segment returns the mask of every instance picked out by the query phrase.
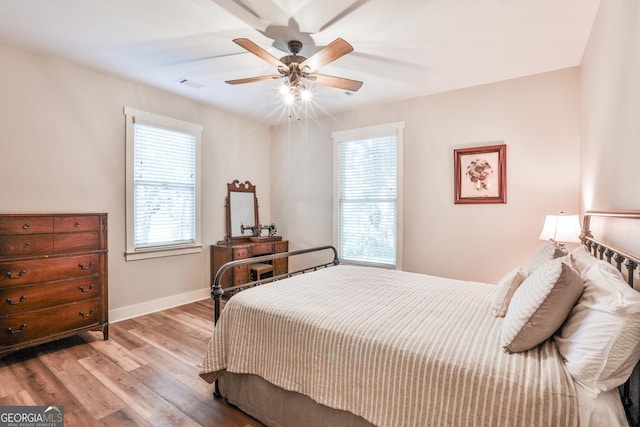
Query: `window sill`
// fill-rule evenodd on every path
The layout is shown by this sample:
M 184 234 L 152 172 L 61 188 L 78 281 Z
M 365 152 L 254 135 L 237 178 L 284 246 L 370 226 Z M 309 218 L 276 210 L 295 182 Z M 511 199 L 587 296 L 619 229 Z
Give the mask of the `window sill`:
M 368 261 L 348 259 L 340 259 L 340 264 L 348 265 L 363 266 L 382 268 L 386 269 L 395 270 L 400 270 L 396 265 L 385 263 L 379 263 Z
M 174 256 L 196 253 L 202 252 L 202 245 L 197 245 L 195 246 L 172 248 L 156 248 L 152 249 L 128 252 L 125 252 L 126 261 L 132 261 L 155 258 Z

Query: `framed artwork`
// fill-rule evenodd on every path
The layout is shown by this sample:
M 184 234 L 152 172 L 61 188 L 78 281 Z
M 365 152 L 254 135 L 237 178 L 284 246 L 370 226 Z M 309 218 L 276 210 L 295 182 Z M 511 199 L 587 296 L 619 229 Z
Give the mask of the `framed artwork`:
M 473 204 L 506 203 L 507 180 L 506 175 L 506 144 L 454 150 L 455 196 L 455 204 Z

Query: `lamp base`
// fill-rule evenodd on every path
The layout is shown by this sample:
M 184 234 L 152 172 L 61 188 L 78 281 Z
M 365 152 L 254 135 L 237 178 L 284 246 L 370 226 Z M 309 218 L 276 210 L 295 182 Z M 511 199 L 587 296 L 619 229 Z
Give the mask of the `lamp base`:
M 549 241 L 553 243 L 556 251 L 556 258 L 568 255 L 568 251 L 565 244 L 561 242 L 559 242 L 553 239 L 549 239 Z

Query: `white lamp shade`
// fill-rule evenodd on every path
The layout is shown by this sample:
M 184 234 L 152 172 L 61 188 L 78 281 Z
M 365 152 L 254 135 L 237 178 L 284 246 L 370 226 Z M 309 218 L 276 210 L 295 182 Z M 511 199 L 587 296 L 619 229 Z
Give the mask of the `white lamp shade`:
M 559 242 L 580 242 L 579 237 L 581 231 L 579 221 L 578 215 L 546 215 L 545 223 L 544 223 L 542 231 L 539 237 L 540 240 L 548 240 L 550 239 Z

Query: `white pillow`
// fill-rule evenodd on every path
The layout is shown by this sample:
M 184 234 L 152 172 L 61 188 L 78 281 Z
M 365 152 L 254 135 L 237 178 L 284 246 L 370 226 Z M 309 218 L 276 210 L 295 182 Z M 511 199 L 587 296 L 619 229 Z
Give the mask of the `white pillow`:
M 559 260 L 555 260 L 546 263 L 539 267 L 528 277 L 524 281 L 513 295 L 502 326 L 501 337 L 503 348 L 509 353 L 525 351 L 534 347 L 543 342 L 554 334 L 565 320 L 583 291 L 583 284 L 579 275 L 566 263 Z
M 590 253 L 584 245 L 579 245 L 570 253 L 571 264 L 576 271 L 584 278 L 583 273 L 585 273 L 588 268 L 595 264 L 598 260 L 595 256 Z
M 524 280 L 525 276 L 520 267 L 517 267 L 505 275 L 496 286 L 493 292 L 491 302 L 491 310 L 494 317 L 504 317 L 506 313 L 511 300 L 514 293 Z
M 640 357 L 640 293 L 632 289 L 623 279 L 621 274 L 612 266 L 604 261 L 598 261 L 585 272 L 585 291 L 558 334 L 554 339 L 570 373 L 577 382 L 589 388 L 595 393 L 614 389 L 626 381 Z
M 532 255 L 524 272 L 527 276 L 532 274 L 538 268 L 548 262 L 564 255 L 565 254 L 559 251 L 553 243 L 549 241 L 537 249 Z

